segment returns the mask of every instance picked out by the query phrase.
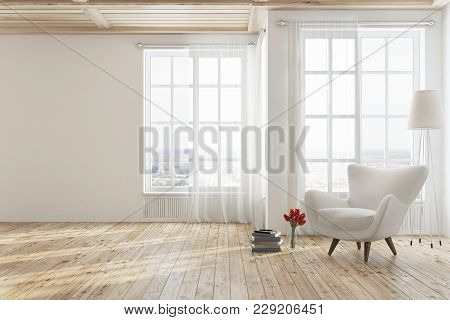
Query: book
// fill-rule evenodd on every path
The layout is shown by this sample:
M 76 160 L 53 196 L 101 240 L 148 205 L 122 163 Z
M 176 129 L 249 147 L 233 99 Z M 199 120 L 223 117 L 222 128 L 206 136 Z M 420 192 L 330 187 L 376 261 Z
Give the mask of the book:
M 281 232 L 278 232 L 274 230 L 255 230 L 252 235 L 252 236 L 261 237 L 279 237 L 281 236 Z
M 278 236 L 276 237 L 266 237 L 256 236 L 252 236 L 252 241 L 255 242 L 279 242 L 281 239 L 282 238 Z
M 252 248 L 276 248 L 280 246 L 282 244 L 283 240 L 278 241 L 280 242 L 261 242 L 253 243 L 251 244 Z

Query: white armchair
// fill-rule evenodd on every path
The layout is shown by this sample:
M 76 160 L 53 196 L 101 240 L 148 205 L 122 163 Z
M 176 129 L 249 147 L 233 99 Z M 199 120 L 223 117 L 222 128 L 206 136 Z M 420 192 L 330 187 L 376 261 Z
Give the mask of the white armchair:
M 333 238 L 328 254 L 331 255 L 340 240 L 356 241 L 359 250 L 364 241 L 364 261 L 368 261 L 371 243 L 378 240 L 385 239 L 394 255 L 397 255 L 391 236 L 397 234 L 409 207 L 414 200 L 424 184 L 428 175 L 428 168 L 424 166 L 413 166 L 391 169 L 379 169 L 361 165 L 352 164 L 348 166 L 349 194 L 348 199 L 340 199 L 321 191 L 311 190 L 306 192 L 305 197 L 307 219 L 315 232 Z

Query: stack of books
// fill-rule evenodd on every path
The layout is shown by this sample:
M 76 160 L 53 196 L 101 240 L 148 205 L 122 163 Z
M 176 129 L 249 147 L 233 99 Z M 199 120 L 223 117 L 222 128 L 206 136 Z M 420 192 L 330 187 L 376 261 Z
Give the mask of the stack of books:
M 252 234 L 252 241 L 251 246 L 253 252 L 280 252 L 281 250 L 280 246 L 282 245 L 281 233 L 274 230 L 261 229 L 255 230 Z

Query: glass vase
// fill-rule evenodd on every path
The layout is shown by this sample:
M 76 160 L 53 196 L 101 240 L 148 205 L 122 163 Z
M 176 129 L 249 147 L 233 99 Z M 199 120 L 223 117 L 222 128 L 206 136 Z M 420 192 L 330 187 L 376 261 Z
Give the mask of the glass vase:
M 294 249 L 296 245 L 297 241 L 297 237 L 296 230 L 297 226 L 290 226 L 290 229 L 288 235 L 289 245 L 291 249 Z

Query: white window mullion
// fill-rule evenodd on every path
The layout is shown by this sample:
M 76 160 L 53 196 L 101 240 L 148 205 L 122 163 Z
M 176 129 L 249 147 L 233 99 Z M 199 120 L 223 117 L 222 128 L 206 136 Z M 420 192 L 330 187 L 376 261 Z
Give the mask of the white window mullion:
M 198 170 L 199 166 L 198 153 L 199 153 L 198 146 L 198 141 L 199 119 L 199 58 L 194 56 L 193 61 L 193 160 L 193 187 L 195 191 L 198 187 Z
M 328 133 L 328 148 L 327 152 L 328 156 L 327 166 L 328 170 L 328 192 L 332 192 L 333 188 L 332 189 L 333 175 L 333 167 L 332 163 L 333 157 L 332 132 L 333 126 L 332 128 L 333 123 L 332 118 L 333 120 L 332 113 L 332 81 L 333 77 L 332 68 L 332 38 L 328 38 L 328 80 L 329 78 L 328 85 L 328 100 L 327 111 Z
M 389 167 L 390 165 L 389 152 L 390 151 L 389 146 L 389 73 L 388 69 L 389 63 L 389 54 L 388 43 L 387 45 L 388 40 L 389 39 L 385 38 L 385 73 L 384 71 L 385 77 L 385 167 Z
M 361 144 L 362 120 L 361 121 L 362 108 L 361 86 L 362 84 L 361 69 L 361 63 L 356 63 L 360 61 L 361 54 L 360 53 L 360 45 L 359 34 L 357 34 L 355 40 L 355 54 L 354 52 L 355 60 L 355 120 L 355 162 L 360 163 L 361 161 L 362 143 Z
M 221 122 L 221 97 L 222 93 L 221 78 L 221 59 L 219 56 L 218 61 L 218 116 L 217 131 L 218 129 L 217 136 L 217 143 L 217 149 L 218 147 L 217 154 L 217 163 L 216 161 L 217 166 L 218 182 L 219 189 L 222 185 L 222 172 L 221 143 L 221 136 L 220 132 Z
M 175 166 L 174 159 L 175 155 L 174 146 L 174 133 L 173 135 L 174 129 L 174 118 L 173 114 L 174 106 L 173 100 L 174 102 L 174 58 L 172 57 L 170 58 L 171 64 L 171 72 L 170 95 L 170 133 L 169 131 L 170 137 L 169 141 L 170 155 L 169 164 L 171 179 L 171 187 L 173 188 L 175 183 L 174 179 L 175 173 Z

